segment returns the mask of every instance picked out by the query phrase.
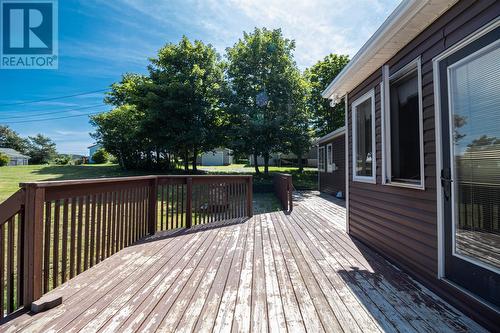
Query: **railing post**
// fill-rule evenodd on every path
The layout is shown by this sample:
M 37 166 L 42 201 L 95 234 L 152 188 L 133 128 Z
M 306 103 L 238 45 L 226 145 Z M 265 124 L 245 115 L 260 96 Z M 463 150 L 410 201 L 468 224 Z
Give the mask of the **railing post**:
M 287 199 L 290 213 L 293 209 L 293 189 L 292 180 L 292 176 L 288 176 L 290 177 L 287 177 L 287 191 L 288 197 Z
M 156 233 L 157 215 L 157 211 L 158 189 L 158 177 L 156 177 L 150 182 L 149 197 L 148 222 L 148 231 L 149 235 L 153 235 Z
M 23 303 L 26 308 L 42 296 L 42 272 L 43 250 L 43 210 L 45 198 L 45 189 L 37 187 L 35 184 L 27 184 L 24 189 L 26 194 L 25 205 L 24 238 L 23 293 Z
M 247 209 L 248 217 L 252 217 L 253 215 L 253 177 L 251 176 L 247 178 Z
M 187 187 L 187 192 L 186 211 L 186 228 L 191 228 L 192 226 L 192 178 L 188 177 L 186 181 Z

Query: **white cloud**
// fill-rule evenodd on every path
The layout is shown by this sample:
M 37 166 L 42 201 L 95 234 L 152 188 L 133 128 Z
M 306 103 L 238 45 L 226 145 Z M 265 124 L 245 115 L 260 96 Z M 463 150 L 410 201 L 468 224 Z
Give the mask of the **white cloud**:
M 225 48 L 234 44 L 244 31 L 251 31 L 255 27 L 282 28 L 284 35 L 296 41 L 296 59 L 299 66 L 304 68 L 313 64 L 330 53 L 348 54 L 352 57 L 363 44 L 397 5 L 397 0 L 361 0 L 357 1 L 331 0 L 229 0 L 170 1 L 120 0 L 120 3 L 107 1 L 106 4 L 114 9 L 131 16 L 127 9 L 143 16 L 143 20 L 154 20 L 157 24 L 156 29 L 150 29 L 144 33 L 158 37 L 167 29 L 179 30 L 192 38 L 199 38 L 217 47 L 220 53 L 224 53 Z

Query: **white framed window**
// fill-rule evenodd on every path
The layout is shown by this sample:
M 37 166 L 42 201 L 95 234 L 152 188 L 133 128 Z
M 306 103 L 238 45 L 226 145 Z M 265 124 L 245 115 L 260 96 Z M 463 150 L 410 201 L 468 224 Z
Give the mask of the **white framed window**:
M 332 144 L 328 144 L 326 149 L 327 157 L 327 172 L 332 172 L 334 171 L 333 154 L 333 148 Z
M 383 144 L 383 184 L 424 189 L 424 164 L 423 141 L 423 124 L 421 70 L 421 63 L 420 56 L 390 76 L 388 66 L 383 67 L 383 90 L 382 94 L 383 132 L 384 137 Z
M 374 88 L 353 102 L 352 107 L 352 133 L 353 137 L 352 154 L 352 159 L 353 181 L 376 183 L 376 154 L 375 131 L 375 97 Z
M 325 148 L 324 146 L 320 147 L 322 146 L 318 147 L 318 168 L 320 172 L 325 172 Z

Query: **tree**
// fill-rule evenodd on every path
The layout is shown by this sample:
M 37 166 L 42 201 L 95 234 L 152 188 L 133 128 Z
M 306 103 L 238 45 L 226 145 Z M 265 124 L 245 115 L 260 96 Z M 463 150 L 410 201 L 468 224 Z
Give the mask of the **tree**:
M 57 156 L 56 145 L 51 139 L 38 133 L 35 137 L 29 137 L 28 149 L 27 153 L 30 157 L 30 164 L 45 164 L 51 161 Z
M 0 153 L 0 167 L 3 166 L 5 166 L 9 164 L 10 160 L 10 159 L 6 154 Z
M 467 151 L 472 152 L 477 151 L 498 150 L 500 146 L 500 139 L 496 137 L 490 137 L 486 135 L 481 135 L 480 137 L 473 140 L 472 141 L 472 142 L 467 145 Z
M 150 91 L 145 100 L 147 111 L 145 126 L 157 134 L 155 141 L 162 143 L 163 147 L 169 147 L 182 155 L 186 172 L 190 156 L 192 156 L 193 167 L 196 171 L 196 157 L 200 152 L 213 150 L 224 142 L 222 128 L 227 122 L 221 97 L 227 92 L 224 74 L 224 65 L 216 51 L 210 44 L 205 44 L 200 41 L 191 42 L 185 35 L 178 44 L 168 44 L 159 50 L 157 57 L 153 59 L 148 67 L 151 81 Z M 162 132 L 157 133 L 160 127 Z
M 293 59 L 294 41 L 284 38 L 280 29 L 273 30 L 255 28 L 254 33 L 247 33 L 232 47 L 227 49 L 228 67 L 228 75 L 233 93 L 231 111 L 234 124 L 233 132 L 236 149 L 253 156 L 255 163 L 259 154 L 263 156 L 265 166 L 265 173 L 268 173 L 269 160 L 271 153 L 283 150 L 283 141 L 288 120 L 294 115 L 298 101 L 302 98 L 300 79 L 300 74 Z M 260 172 L 257 163 L 255 164 L 256 173 Z
M 91 118 L 91 122 L 97 129 L 93 135 L 107 150 L 117 157 L 122 166 L 151 168 L 165 165 L 169 167 L 177 162 L 177 156 L 182 156 L 184 167 L 188 171 L 190 158 L 193 162 L 193 169 L 196 169 L 196 158 L 199 152 L 211 150 L 225 143 L 225 138 L 223 128 L 227 128 L 228 124 L 223 100 L 223 96 L 227 95 L 227 86 L 224 74 L 224 65 L 214 48 L 199 41 L 191 42 L 185 37 L 177 44 L 168 44 L 160 49 L 156 58 L 151 59 L 148 67 L 149 75 L 125 74 L 120 82 L 112 85 L 112 90 L 104 100 L 115 107 L 111 115 L 103 114 Z
M 104 148 L 100 148 L 93 154 L 92 159 L 96 164 L 102 164 L 107 163 L 107 162 L 109 159 L 109 154 Z
M 14 131 L 7 126 L 0 125 L 0 147 L 13 149 L 21 153 L 26 153 L 28 146 L 28 141 L 20 136 Z
M 315 130 L 316 136 L 321 137 L 344 125 L 344 104 L 340 103 L 332 108 L 329 100 L 323 98 L 321 94 L 331 82 L 347 64 L 349 60 L 348 55 L 342 55 L 330 54 L 305 71 L 305 76 L 309 82 L 310 88 L 310 93 L 308 94 L 307 103 L 312 115 L 312 126 Z
M 120 166 L 125 169 L 144 168 L 143 156 L 144 152 L 147 148 L 147 138 L 144 137 L 141 128 L 141 121 L 145 114 L 137 110 L 135 106 L 127 105 L 122 105 L 109 112 L 99 114 L 91 117 L 90 123 L 97 129 L 91 136 L 98 142 L 102 144 L 106 151 L 117 157 Z

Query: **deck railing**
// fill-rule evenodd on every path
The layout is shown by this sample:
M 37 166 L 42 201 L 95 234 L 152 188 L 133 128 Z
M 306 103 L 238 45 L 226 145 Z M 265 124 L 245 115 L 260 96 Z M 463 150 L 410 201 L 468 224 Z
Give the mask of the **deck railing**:
M 293 203 L 292 198 L 293 190 L 292 175 L 288 174 L 278 173 L 273 174 L 273 182 L 274 192 L 276 196 L 280 202 L 284 211 L 292 212 L 293 208 Z
M 87 180 L 37 182 L 21 184 L 21 189 L 0 205 L 0 319 L 22 307 L 30 305 L 44 294 L 127 246 L 148 235 L 152 235 L 158 231 L 190 227 L 201 224 L 252 216 L 252 176 L 144 176 Z

